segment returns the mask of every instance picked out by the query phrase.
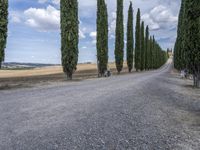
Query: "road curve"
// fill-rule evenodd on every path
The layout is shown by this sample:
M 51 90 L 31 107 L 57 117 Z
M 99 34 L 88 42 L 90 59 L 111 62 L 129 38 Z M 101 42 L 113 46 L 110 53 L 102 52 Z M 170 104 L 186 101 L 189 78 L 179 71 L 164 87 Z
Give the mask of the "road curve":
M 143 150 L 176 149 L 180 150 L 199 149 L 200 145 L 200 130 L 199 126 L 200 122 L 199 114 L 200 108 L 200 104 L 199 97 L 194 92 L 190 93 L 183 92 L 187 87 L 182 87 L 182 82 L 171 74 L 171 60 L 165 66 L 158 70 L 154 71 L 118 76 L 114 76 L 110 78 L 86 80 L 79 82 L 64 83 L 55 85 L 21 89 L 0 91 L 0 150 L 94 150 L 126 150 L 130 149 Z

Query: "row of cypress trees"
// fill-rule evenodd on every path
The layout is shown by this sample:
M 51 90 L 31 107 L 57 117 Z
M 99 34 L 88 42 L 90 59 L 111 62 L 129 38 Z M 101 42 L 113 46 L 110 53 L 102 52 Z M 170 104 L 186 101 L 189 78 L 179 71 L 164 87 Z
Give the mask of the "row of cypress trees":
M 143 71 L 144 70 L 157 69 L 163 65 L 167 60 L 168 59 L 167 54 L 166 52 L 162 50 L 159 44 L 155 41 L 154 36 L 149 38 L 149 27 L 147 26 L 145 31 L 144 22 L 142 21 L 141 23 L 140 10 L 138 8 L 136 24 L 135 39 L 135 67 L 137 71 L 139 70 Z M 124 59 L 123 61 L 124 55 L 124 38 L 123 17 L 123 0 L 117 0 L 117 13 L 116 28 L 115 49 L 115 59 L 116 67 L 119 74 L 122 70 L 123 66 Z M 130 2 L 130 4 L 128 12 L 127 33 L 127 44 L 126 48 L 127 56 L 127 64 L 129 72 L 131 72 L 133 68 L 134 56 L 134 47 L 133 26 L 133 13 L 132 2 Z
M 61 44 L 62 56 L 62 63 L 64 72 L 66 73 L 69 79 L 71 79 L 73 73 L 76 69 L 78 58 L 78 6 L 77 0 L 72 1 L 70 0 L 61 0 L 61 34 L 62 40 Z M 154 38 L 150 37 L 149 39 L 149 30 L 148 26 L 144 30 L 144 22 L 141 23 L 140 14 L 140 9 L 138 9 L 136 27 L 136 32 L 135 36 L 136 40 L 135 45 L 135 67 L 137 71 L 139 70 L 143 71 L 144 70 L 157 69 L 166 62 L 167 58 L 166 52 L 164 52 Z M 107 70 L 108 62 L 108 19 L 107 6 L 104 0 L 97 0 L 97 22 L 96 20 L 97 28 L 97 41 L 96 45 L 97 51 L 97 58 L 98 72 L 99 76 L 103 76 Z M 123 0 L 117 0 L 117 13 L 116 23 L 115 54 L 115 58 L 116 68 L 119 74 L 123 70 L 124 55 L 124 26 L 123 19 L 124 21 L 123 10 Z M 134 48 L 133 25 L 133 12 L 132 3 L 131 1 L 128 12 L 127 33 L 127 64 L 129 72 L 131 72 L 133 68 L 134 56 Z
M 140 10 L 141 9 L 138 9 L 136 21 L 136 29 L 135 40 L 136 38 L 135 47 L 135 67 L 136 71 L 140 70 L 141 71 L 146 70 L 157 69 L 163 65 L 167 60 L 168 59 L 166 51 L 163 51 L 159 44 L 158 43 L 155 39 L 153 35 L 153 37 L 149 35 L 149 28 L 147 25 L 145 29 L 143 20 L 141 23 Z
M 79 31 L 78 8 L 78 0 L 61 0 L 60 2 L 61 22 L 61 44 L 62 62 L 63 70 L 66 74 L 68 79 L 72 80 L 72 76 L 76 69 L 78 61 L 78 56 L 79 52 L 78 48 L 79 38 Z M 137 17 L 136 30 L 135 58 L 135 66 L 136 70 L 144 70 L 155 69 L 159 67 L 163 64 L 161 60 L 158 60 L 158 58 L 164 58 L 164 53 L 156 42 L 154 37 L 149 39 L 149 31 L 147 26 L 146 30 L 146 34 L 144 34 L 144 22 L 140 23 L 140 10 L 138 9 Z M 102 76 L 107 69 L 108 63 L 108 17 L 107 8 L 105 0 L 97 0 L 97 54 L 98 66 L 99 74 Z M 117 11 L 116 28 L 115 51 L 115 57 L 116 67 L 119 74 L 123 68 L 124 48 L 124 43 L 123 4 L 123 0 L 117 0 Z M 0 14 L 0 52 L 0 62 L 4 61 L 4 51 L 6 44 L 7 33 L 8 15 L 8 0 L 1 0 L 0 7 L 1 5 Z M 127 31 L 127 63 L 129 71 L 130 73 L 133 68 L 134 49 L 133 26 L 133 12 L 132 3 L 130 2 L 128 14 Z
M 1 68 L 2 62 L 4 61 L 5 53 L 4 51 L 6 46 L 7 37 L 7 33 L 8 17 L 8 0 L 1 0 L 0 3 L 0 70 Z
M 196 87 L 200 87 L 200 1 L 198 0 L 182 0 L 179 16 L 178 27 L 177 33 L 177 37 L 174 49 L 174 67 L 179 70 L 186 69 L 190 72 L 189 73 L 193 74 L 194 82 L 194 86 Z

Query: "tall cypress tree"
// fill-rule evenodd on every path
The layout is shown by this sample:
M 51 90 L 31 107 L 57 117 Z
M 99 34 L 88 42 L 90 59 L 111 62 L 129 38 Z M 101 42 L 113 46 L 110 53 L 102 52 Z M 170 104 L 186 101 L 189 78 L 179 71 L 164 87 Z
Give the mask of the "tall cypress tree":
M 155 41 L 154 48 L 155 53 L 154 56 L 155 54 L 154 59 L 155 59 L 154 62 L 154 69 L 158 69 L 159 68 L 161 63 L 160 62 L 160 53 L 159 52 L 161 49 L 158 43 L 156 42 L 158 41 Z
M 78 61 L 78 51 L 79 33 L 79 29 L 78 10 L 78 4 L 77 0 L 62 0 L 60 1 L 61 23 L 61 44 L 62 62 L 63 70 L 67 76 L 68 79 L 71 80 L 73 74 L 76 69 L 76 68 Z
M 7 32 L 8 18 L 8 0 L 1 0 L 0 5 L 0 70 L 1 68 L 2 62 L 4 61 L 5 53 L 5 51 L 4 51 L 6 47 L 7 36 Z
M 177 66 L 178 62 L 177 63 L 178 58 L 177 45 L 178 45 L 177 42 L 178 44 L 177 40 L 178 39 L 176 39 L 174 47 L 174 59 L 173 57 L 174 64 L 174 68 L 178 69 L 178 64 Z
M 179 43 L 178 48 L 179 46 L 180 59 L 179 64 L 180 62 L 179 67 L 179 69 L 185 69 L 186 67 L 186 49 L 184 40 L 185 32 L 185 27 L 187 24 L 187 20 L 184 19 L 186 19 L 185 16 L 185 0 L 182 0 L 182 1 L 179 17 L 179 24 L 178 22 L 179 26 L 178 24 L 179 28 L 178 26 L 179 29 L 177 35 L 178 33 L 178 41 L 179 41 L 178 45 Z
M 124 48 L 124 34 L 123 17 L 123 0 L 117 0 L 117 13 L 116 26 L 116 30 L 115 47 L 115 59 L 116 67 L 119 74 L 122 70 L 123 66 Z
M 185 0 L 182 0 L 181 7 L 179 15 L 178 27 L 176 43 L 174 49 L 174 64 L 176 69 L 180 70 L 185 68 L 186 67 L 185 64 L 185 53 L 184 42 L 185 44 L 184 40 L 185 24 L 184 22 L 186 21 L 184 16 L 184 12 L 185 6 L 184 8 L 185 2 Z
M 128 16 L 127 31 L 127 64 L 129 71 L 130 73 L 133 67 L 133 44 L 134 40 L 133 35 L 133 13 L 132 2 L 130 2 L 129 10 L 128 12 Z
M 138 9 L 137 16 L 136 24 L 135 39 L 136 40 L 135 43 L 135 68 L 137 72 L 140 68 L 141 64 L 141 40 L 140 35 L 141 37 L 140 31 L 141 33 L 140 28 L 141 28 L 140 25 L 140 9 Z
M 153 35 L 152 44 L 152 69 L 155 69 L 155 60 L 156 62 L 155 53 L 155 37 Z
M 158 69 L 160 66 L 160 60 L 159 53 L 160 47 L 158 43 L 156 41 L 156 46 L 155 51 L 156 49 L 155 58 L 156 58 L 155 65 L 155 69 Z
M 185 0 L 185 16 L 187 20 L 187 24 L 185 27 L 185 33 L 186 35 L 184 36 L 185 40 L 184 40 L 185 42 L 187 66 L 191 74 L 192 73 L 194 77 L 194 86 L 196 87 L 200 87 L 200 14 L 196 12 L 200 12 L 200 1 L 196 0 L 190 1 L 192 0 Z
M 141 36 L 140 34 L 141 42 L 141 59 L 140 70 L 143 71 L 145 67 L 145 44 L 144 29 L 144 23 L 142 20 L 141 27 Z
M 105 0 L 97 0 L 97 46 L 97 53 L 98 71 L 99 75 L 101 75 L 102 76 L 107 69 L 108 61 L 108 20 L 107 7 L 105 3 Z
M 152 48 L 153 50 L 153 45 L 152 36 L 150 36 L 149 44 L 150 48 L 149 46 L 150 53 L 149 58 L 149 69 L 152 69 L 153 64 L 152 66 L 153 62 L 152 64 L 153 55 L 153 51 Z
M 150 54 L 149 51 L 149 28 L 150 27 L 146 26 L 145 39 L 145 70 L 149 70 L 149 59 L 148 58 Z

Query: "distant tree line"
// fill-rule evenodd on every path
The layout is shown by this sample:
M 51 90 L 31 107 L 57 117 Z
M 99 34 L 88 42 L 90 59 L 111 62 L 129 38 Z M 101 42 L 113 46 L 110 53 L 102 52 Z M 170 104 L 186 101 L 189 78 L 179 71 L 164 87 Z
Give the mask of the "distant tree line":
M 5 53 L 4 51 L 6 47 L 7 36 L 7 32 L 8 18 L 8 0 L 1 0 L 0 3 L 0 70 L 1 68 L 2 62 L 3 62 L 5 57 Z
M 198 0 L 182 0 L 179 16 L 178 26 L 177 37 L 174 49 L 174 67 L 179 70 L 188 69 L 189 73 L 193 74 L 194 84 L 195 87 L 200 87 L 200 1 Z
M 131 1 L 128 12 L 127 31 L 127 41 L 126 46 L 128 71 L 131 72 L 134 64 L 137 71 L 156 69 L 162 66 L 166 62 L 167 58 L 167 53 L 163 51 L 155 39 L 154 36 L 150 36 L 148 25 L 145 29 L 144 23 L 141 19 L 140 14 L 140 9 L 138 9 L 137 15 L 135 37 L 135 52 L 134 49 L 133 16 L 132 2 Z M 61 33 L 61 51 L 63 71 L 67 75 L 67 79 L 71 80 L 74 72 L 75 72 L 77 68 L 79 49 L 78 51 L 79 37 L 79 30 L 78 7 L 78 0 L 60 0 L 60 13 L 61 19 L 60 23 Z M 96 47 L 97 51 L 97 55 L 98 75 L 103 76 L 105 72 L 108 68 L 108 17 L 107 6 L 104 0 L 97 0 L 97 40 Z M 116 68 L 119 74 L 123 70 L 124 56 L 124 27 L 123 0 L 117 0 L 117 10 L 116 12 L 117 16 L 116 20 L 115 51 L 115 58 Z M 6 44 L 7 33 L 8 15 L 8 0 L 1 0 L 0 6 L 0 20 L 1 18 L 0 27 L 0 65 L 4 58 L 4 51 Z

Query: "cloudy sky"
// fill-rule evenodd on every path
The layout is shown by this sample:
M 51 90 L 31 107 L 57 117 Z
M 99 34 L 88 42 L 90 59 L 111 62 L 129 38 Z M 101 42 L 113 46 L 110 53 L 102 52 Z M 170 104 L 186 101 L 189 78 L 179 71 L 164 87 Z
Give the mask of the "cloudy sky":
M 59 25 L 60 19 L 59 4 L 59 0 L 9 0 L 9 23 L 8 42 L 7 44 L 5 62 L 21 62 L 44 63 L 60 63 L 60 34 Z M 176 37 L 176 30 L 179 9 L 180 7 L 180 0 L 133 0 L 134 16 L 136 16 L 137 8 L 141 8 L 142 18 L 143 21 L 150 26 L 151 35 L 155 35 L 156 40 L 159 42 L 163 49 L 172 48 Z M 79 34 L 80 38 L 79 47 L 80 54 L 79 55 L 79 62 L 83 62 L 90 61 L 95 62 L 96 58 L 96 20 L 96 0 L 79 0 L 79 11 L 80 29 Z M 110 61 L 114 61 L 114 44 L 115 34 L 116 4 L 116 0 L 106 0 L 108 6 L 109 22 L 109 57 Z M 124 21 L 125 29 L 126 31 L 127 13 L 130 0 L 124 0 Z

